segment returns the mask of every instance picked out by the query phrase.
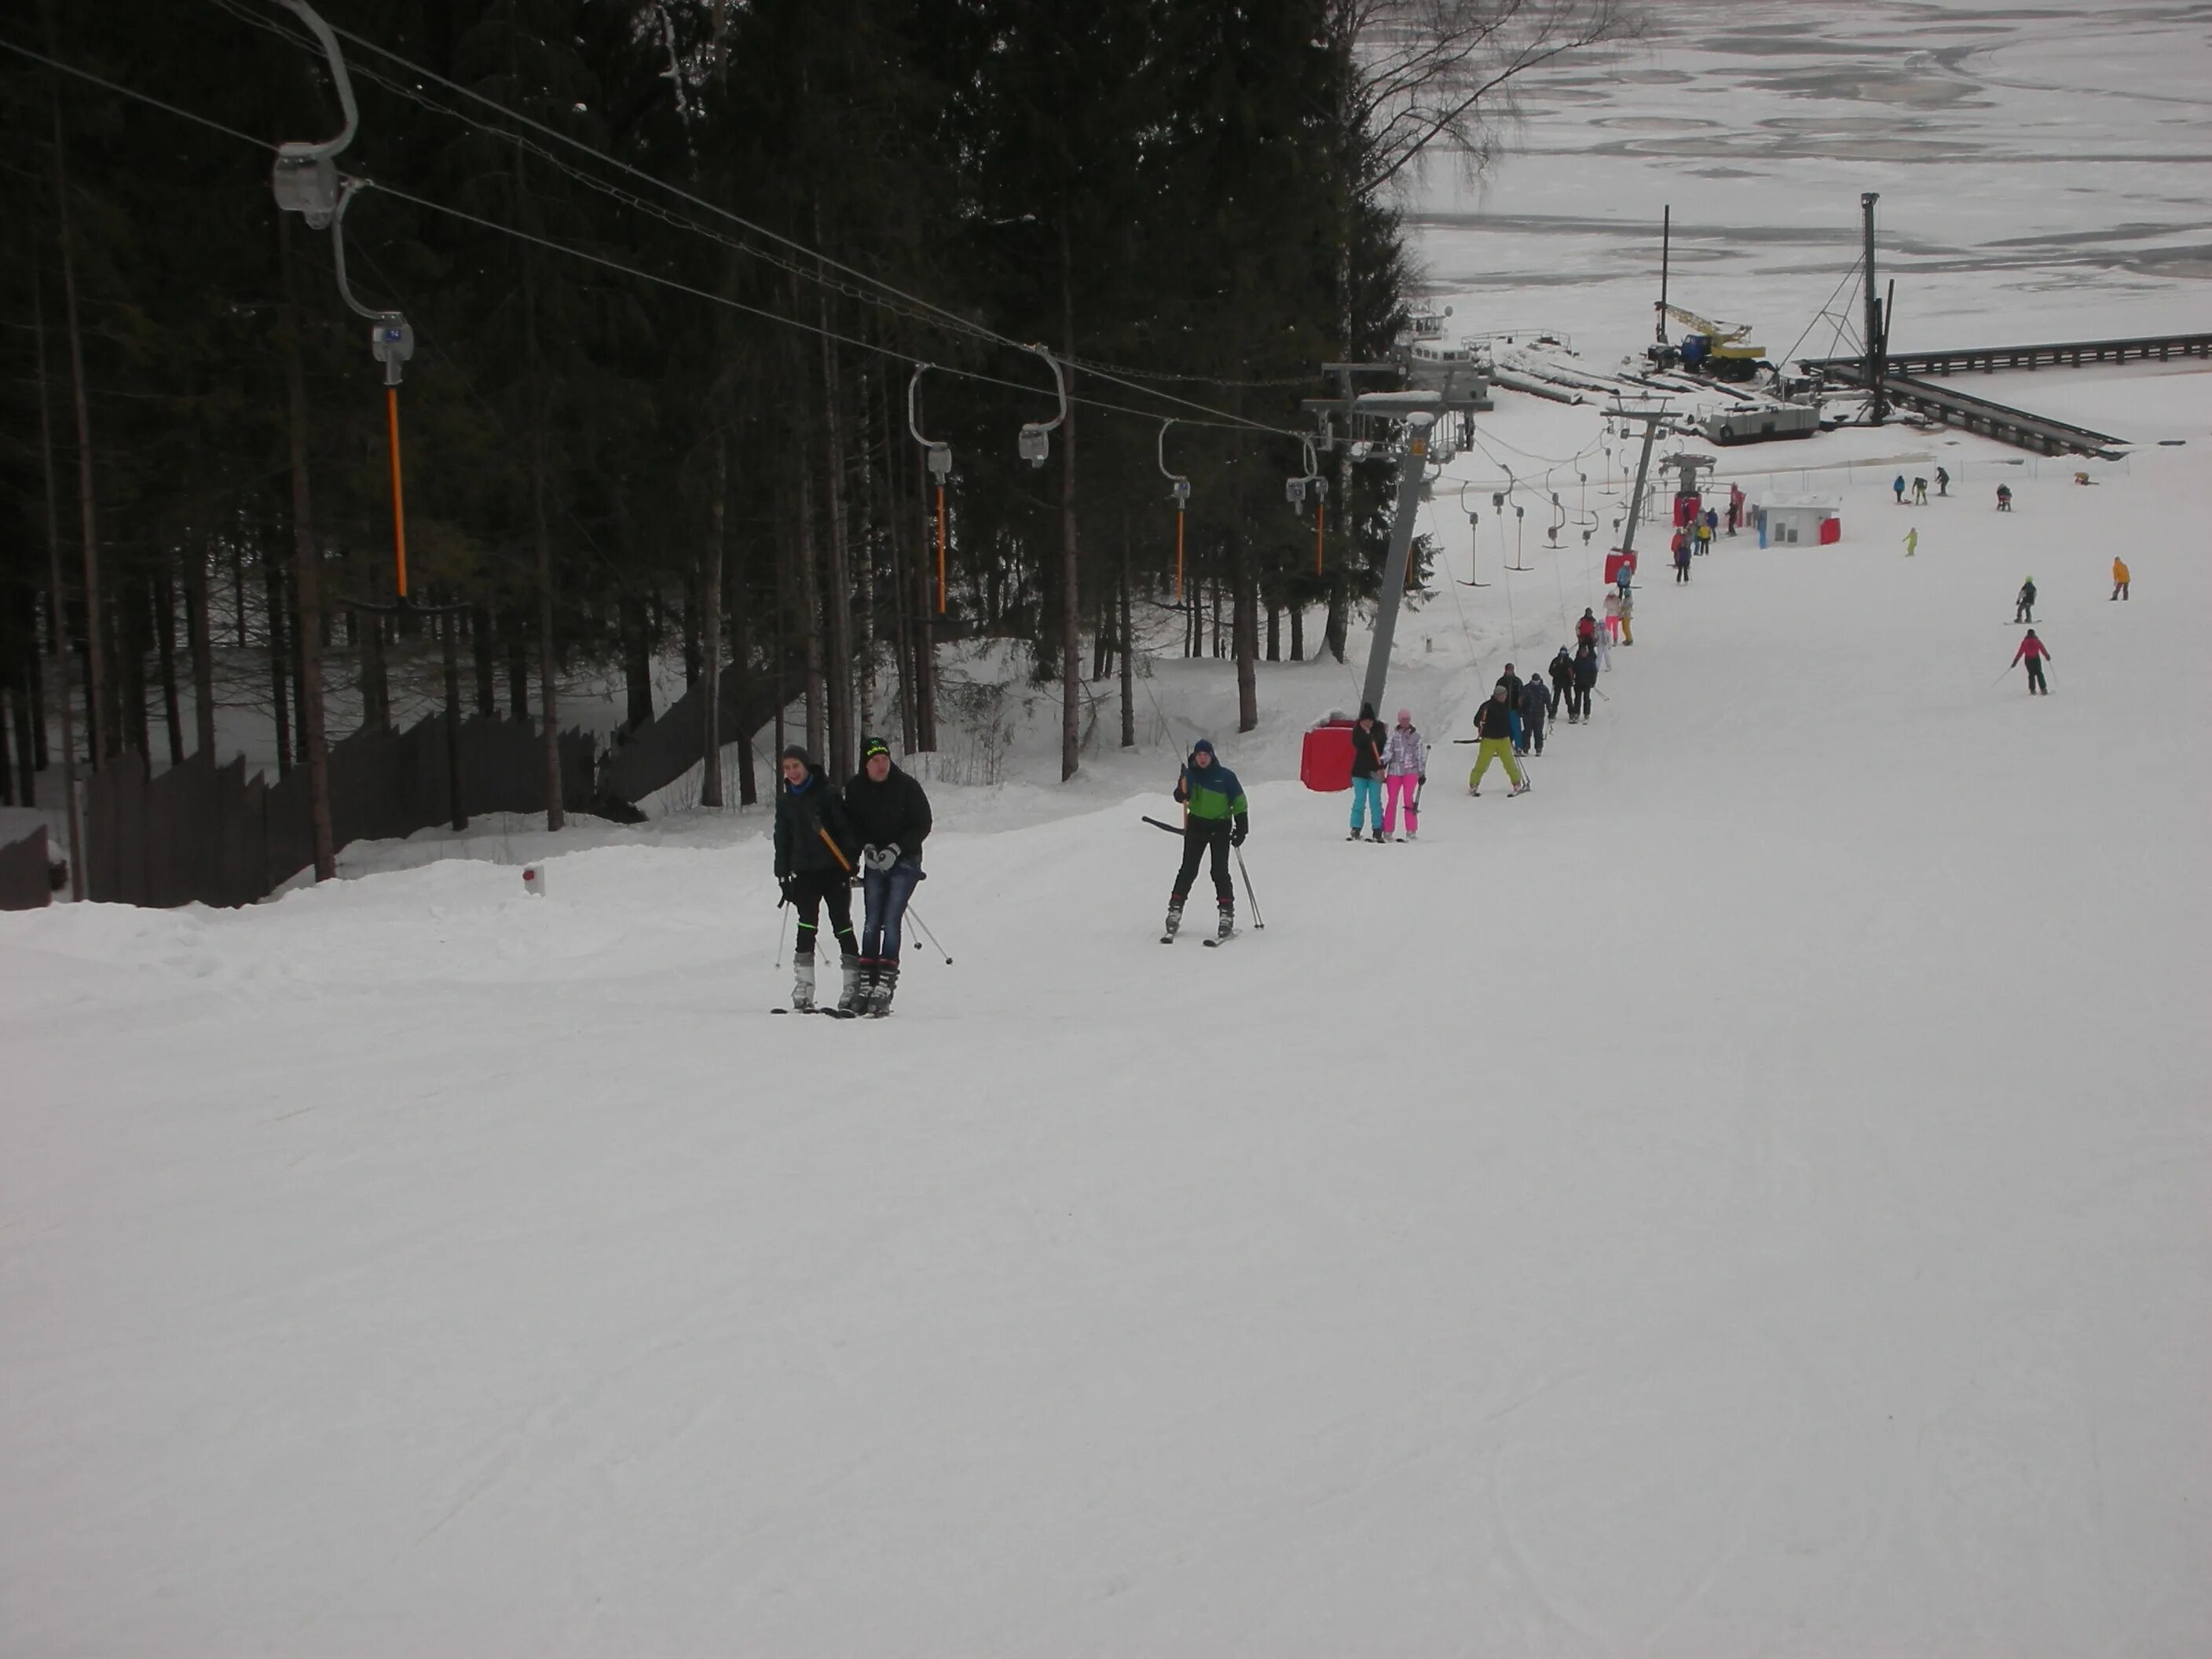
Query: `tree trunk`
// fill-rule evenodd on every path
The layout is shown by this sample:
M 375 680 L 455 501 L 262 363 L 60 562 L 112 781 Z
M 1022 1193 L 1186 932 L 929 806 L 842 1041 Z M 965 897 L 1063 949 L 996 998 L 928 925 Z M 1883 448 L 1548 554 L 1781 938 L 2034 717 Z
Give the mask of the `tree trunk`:
M 912 590 L 908 576 L 912 566 L 912 526 L 906 513 L 897 431 L 893 414 L 893 379 L 888 372 L 882 376 L 881 430 L 884 445 L 882 508 L 889 567 L 894 648 L 897 669 L 902 753 L 912 754 L 919 748 L 918 688 L 915 659 L 915 623 L 908 596 Z
M 917 456 L 915 465 L 916 504 L 929 513 L 929 528 L 921 556 L 915 560 L 916 605 L 914 628 L 914 662 L 915 684 L 917 742 L 922 752 L 933 752 L 938 746 L 936 663 L 934 654 L 934 621 L 938 596 L 936 560 L 938 525 L 934 495 L 925 453 Z
M 733 597 L 732 641 L 737 708 L 743 711 L 752 708 L 754 644 L 751 596 L 744 587 L 740 568 L 726 576 L 726 583 Z M 758 793 L 752 747 L 753 730 L 744 728 L 742 714 L 740 730 L 732 734 L 737 742 L 740 806 L 757 805 Z M 773 671 L 780 676 L 781 664 Z
M 647 615 L 645 606 L 635 592 L 624 591 L 618 602 L 618 619 L 623 652 L 626 700 L 625 723 L 633 732 L 649 724 L 653 718 L 651 678 L 652 662 Z
M 1304 660 L 1304 605 L 1293 600 L 1289 606 L 1290 637 L 1290 659 L 1295 663 Z
M 1061 773 L 1063 783 L 1075 776 L 1079 763 L 1079 581 L 1076 512 L 1076 415 L 1072 403 L 1067 405 L 1060 429 L 1061 450 L 1060 510 L 1062 538 L 1062 614 L 1060 618 L 1062 695 Z M 1062 372 L 1072 383 L 1076 343 L 1073 310 L 1072 266 L 1065 201 L 1060 226 L 1061 249 L 1060 293 L 1065 360 Z
M 461 755 L 461 731 L 463 721 L 462 691 L 459 643 L 462 618 L 459 610 L 452 608 L 436 620 L 441 635 L 445 701 L 445 738 L 447 748 L 447 769 L 451 826 L 456 833 L 465 832 L 468 827 Z
M 155 582 L 155 629 L 170 765 L 181 765 L 185 755 L 174 647 L 175 599 L 174 587 L 165 554 L 163 566 Z
M 315 878 L 318 882 L 335 878 L 335 841 L 330 799 L 321 651 L 323 620 L 319 599 L 319 560 L 313 533 L 307 435 L 307 404 L 300 346 L 299 318 L 289 239 L 289 215 L 279 213 L 279 248 L 284 298 L 281 333 L 285 368 L 293 537 L 293 589 L 295 609 L 295 666 L 301 758 L 307 771 L 308 808 Z
M 496 660 L 494 620 L 489 608 L 479 605 L 472 609 L 470 617 L 477 714 L 483 719 L 493 719 L 497 714 Z
M 510 718 L 518 721 L 528 720 L 530 714 L 528 690 L 528 649 L 525 623 L 520 612 L 507 611 L 501 612 L 501 625 L 507 647 Z
M 291 738 L 283 564 L 265 545 L 260 553 L 268 627 L 267 647 L 272 690 L 278 776 L 288 777 L 293 765 Z
M 682 651 L 685 689 L 688 693 L 696 688 L 702 666 L 699 610 L 698 573 L 695 565 L 683 572 L 680 624 L 683 636 Z
M 1133 640 L 1132 590 L 1132 536 L 1128 516 L 1124 513 L 1119 594 L 1121 648 L 1120 671 L 1121 746 L 1127 750 L 1136 745 L 1133 696 Z
M 111 701 L 106 680 L 92 445 L 75 277 L 75 247 L 67 175 L 65 146 L 58 79 L 50 79 L 53 138 L 53 167 L 64 294 L 67 343 L 71 369 L 78 462 L 77 471 L 84 577 L 83 603 L 88 658 L 87 710 L 90 761 L 95 770 L 111 757 L 115 740 L 107 714 Z M 51 11 L 46 21 L 50 44 L 53 34 Z
M 208 549 L 204 538 L 194 537 L 185 558 L 186 625 L 194 690 L 195 716 L 195 753 L 212 763 L 216 757 L 216 740 L 211 624 L 208 577 Z
M 544 777 L 546 826 L 548 831 L 560 831 L 565 822 L 560 759 L 556 659 L 553 568 L 546 504 L 546 475 L 544 386 L 535 303 L 534 260 L 526 252 L 522 259 L 523 302 L 527 367 L 531 382 L 530 460 L 537 603 L 538 696 Z M 521 185 L 522 169 L 520 151 L 516 162 L 518 187 Z
M 866 429 L 869 376 L 862 374 L 856 410 L 855 450 L 860 475 L 857 494 L 861 518 L 856 544 L 858 590 L 860 604 L 860 641 L 855 678 L 855 700 L 857 734 L 865 738 L 874 728 L 873 674 L 876 662 L 875 501 L 872 445 Z
M 150 603 L 143 580 L 126 583 L 112 613 L 117 635 L 112 684 L 121 701 L 122 718 L 112 729 L 121 733 L 118 747 L 129 750 L 150 772 L 151 748 L 148 716 L 149 691 L 144 666 L 151 645 Z
M 722 667 L 724 545 L 728 484 L 727 445 L 725 433 L 718 424 L 714 438 L 714 471 L 709 507 L 709 531 L 701 563 L 704 695 L 702 710 L 702 805 L 718 809 L 725 806 L 720 753 L 723 740 L 720 719 Z
M 13 706 L 18 780 L 17 800 L 25 806 L 36 805 L 37 739 L 38 669 L 34 611 L 26 592 L 24 607 L 26 619 L 33 624 L 21 639 Z
M 805 744 L 818 764 L 824 760 L 825 705 L 820 576 L 817 563 L 811 477 L 802 461 L 799 482 L 799 577 L 798 599 L 800 608 L 806 703 Z
M 823 330 L 820 343 L 828 531 L 826 583 L 828 607 L 829 769 L 831 777 L 842 779 L 852 775 L 854 757 L 854 670 L 851 635 L 850 550 L 846 501 L 846 460 L 840 377 L 836 344 L 828 331 L 831 322 L 826 289 L 820 291 L 817 307 Z
M 86 893 L 69 656 L 66 592 L 64 584 L 43 309 L 43 283 L 33 271 L 33 313 L 45 515 L 49 566 L 51 678 L 58 710 L 69 846 L 69 860 L 72 899 L 81 901 Z

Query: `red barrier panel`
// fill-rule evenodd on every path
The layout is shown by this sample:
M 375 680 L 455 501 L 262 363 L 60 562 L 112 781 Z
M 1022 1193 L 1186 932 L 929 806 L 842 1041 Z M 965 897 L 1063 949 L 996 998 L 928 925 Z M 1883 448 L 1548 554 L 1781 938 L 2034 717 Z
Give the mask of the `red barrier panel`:
M 1839 518 L 1831 517 L 1822 520 L 1820 526 L 1819 544 L 1823 545 L 1840 543 L 1841 526 Z
M 1698 494 L 1678 492 L 1674 498 L 1674 525 L 1678 527 L 1694 522 L 1701 514 L 1701 498 Z
M 1352 751 L 1351 734 L 1355 722 L 1335 720 L 1310 729 L 1304 734 L 1301 761 L 1301 781 L 1309 789 L 1324 793 L 1345 792 L 1350 788 Z

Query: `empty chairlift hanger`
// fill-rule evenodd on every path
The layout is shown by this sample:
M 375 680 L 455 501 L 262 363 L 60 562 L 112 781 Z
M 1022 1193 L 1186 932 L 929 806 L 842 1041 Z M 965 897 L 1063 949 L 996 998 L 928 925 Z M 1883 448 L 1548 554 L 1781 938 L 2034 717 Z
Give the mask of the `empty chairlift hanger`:
M 1176 422 L 1170 419 L 1163 422 L 1156 448 L 1159 471 L 1170 482 L 1172 496 L 1176 507 L 1176 576 L 1175 599 L 1179 605 L 1183 601 L 1185 515 L 1191 490 L 1188 477 L 1176 474 L 1168 468 L 1164 455 L 1164 441 L 1167 431 Z
M 1317 578 L 1323 574 L 1323 544 L 1328 482 L 1319 472 L 1316 453 L 1312 441 L 1301 438 L 1307 471 L 1304 475 L 1286 479 L 1285 497 L 1294 512 L 1301 511 L 1310 489 L 1316 499 L 1315 536 L 1316 563 L 1315 573 Z
M 459 610 L 459 606 L 420 606 L 410 599 L 406 556 L 404 505 L 398 397 L 405 363 L 414 353 L 414 333 L 402 313 L 366 307 L 351 291 L 345 267 L 343 223 L 350 199 L 369 182 L 339 175 L 335 159 L 350 143 L 358 129 L 358 112 L 342 52 L 329 27 L 305 0 L 277 0 L 307 25 L 324 50 L 343 116 L 343 126 L 337 137 L 319 143 L 288 143 L 279 147 L 271 180 L 279 210 L 299 212 L 310 228 L 330 230 L 336 277 L 341 295 L 349 308 L 371 323 L 371 352 L 384 367 L 393 515 L 395 603 L 348 599 L 349 608 L 374 612 L 428 614 Z
M 946 561 L 947 532 L 945 488 L 953 465 L 950 445 L 927 438 L 919 428 L 916 399 L 921 377 L 933 365 L 924 362 L 917 364 L 908 386 L 908 408 L 909 433 L 925 449 L 928 471 L 934 481 L 937 562 L 937 613 L 945 614 L 947 603 Z
M 1477 568 L 1476 561 L 1479 555 L 1479 510 L 1466 506 L 1467 485 L 1462 483 L 1460 493 L 1460 506 L 1470 520 L 1470 574 Z M 1491 585 L 1481 582 L 1478 580 L 1462 580 L 1460 584 L 1474 587 L 1485 587 Z
M 1059 410 L 1051 422 L 1024 423 L 1020 430 L 1017 448 L 1019 457 L 1035 467 L 1042 467 L 1050 453 L 1049 434 L 1062 424 L 1067 414 L 1068 405 L 1060 366 L 1046 345 L 1032 343 L 1025 348 L 1043 358 L 1053 373 Z

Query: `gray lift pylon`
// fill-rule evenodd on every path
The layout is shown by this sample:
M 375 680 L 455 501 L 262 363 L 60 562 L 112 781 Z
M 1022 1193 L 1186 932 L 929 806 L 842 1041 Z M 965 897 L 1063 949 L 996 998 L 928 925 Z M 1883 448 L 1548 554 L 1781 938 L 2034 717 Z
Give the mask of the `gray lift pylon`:
M 1399 478 L 1391 539 L 1378 598 L 1374 637 L 1363 690 L 1363 703 L 1380 708 L 1382 705 L 1395 624 L 1406 583 L 1411 544 L 1419 513 L 1420 493 L 1425 474 L 1430 438 L 1437 416 L 1433 410 L 1418 410 L 1406 416 L 1403 438 L 1398 450 Z

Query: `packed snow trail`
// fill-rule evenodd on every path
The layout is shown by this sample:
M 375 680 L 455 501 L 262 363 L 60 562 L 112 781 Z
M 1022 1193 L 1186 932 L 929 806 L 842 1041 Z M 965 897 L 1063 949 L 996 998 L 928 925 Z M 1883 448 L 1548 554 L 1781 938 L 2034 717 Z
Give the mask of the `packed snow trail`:
M 78 907 L 0 918 L 0 1007 L 12 1080 L 0 1112 L 0 1650 L 20 1655 L 1434 1652 L 1657 1656 L 2201 1654 L 2211 1626 L 2207 1265 L 2206 693 L 2194 661 L 2203 469 L 2155 454 L 2103 490 L 2028 489 L 2009 518 L 1963 499 L 1917 510 L 1921 553 L 1904 560 L 1880 486 L 1856 489 L 1842 547 L 1768 551 L 1724 539 L 1686 588 L 1649 580 L 1591 726 L 1555 728 L 1528 798 L 1466 799 L 1449 758 L 1497 656 L 1460 670 L 1456 705 L 1416 708 L 1436 751 L 1417 844 L 1346 844 L 1344 799 L 1253 780 L 1249 864 L 1269 926 L 1219 952 L 1155 945 L 1177 848 L 1139 820 L 1166 793 L 1015 831 L 933 836 L 917 902 L 958 965 L 911 945 L 895 1018 L 783 1021 L 768 848 L 604 848 L 554 860 L 542 901 L 501 866 L 461 862 L 327 886 L 236 915 Z M 1996 619 L 2034 574 L 2053 695 L 2029 699 Z M 2122 525 L 2137 596 L 2110 604 L 2100 514 Z M 1522 623 L 1554 580 L 1536 553 Z

